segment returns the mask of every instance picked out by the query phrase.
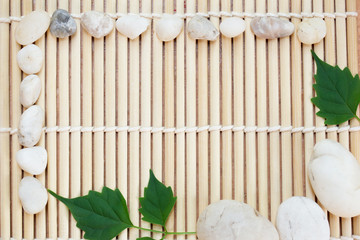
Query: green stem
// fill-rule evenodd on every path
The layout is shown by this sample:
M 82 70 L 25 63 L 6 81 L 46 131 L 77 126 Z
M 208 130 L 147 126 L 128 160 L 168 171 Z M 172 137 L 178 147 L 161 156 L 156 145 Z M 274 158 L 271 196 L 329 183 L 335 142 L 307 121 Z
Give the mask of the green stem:
M 165 234 L 172 235 L 187 235 L 185 234 L 190 235 L 194 235 L 197 233 L 195 232 L 168 232 Z
M 360 118 L 356 115 L 355 114 L 355 118 L 360 122 Z
M 195 232 L 172 232 L 162 231 L 156 230 L 145 228 L 140 227 L 136 226 L 132 226 L 132 227 L 140 230 L 152 232 L 157 233 L 161 233 L 167 235 L 184 235 L 188 234 L 189 235 L 193 235 L 197 233 Z
M 166 232 L 151 229 L 138 227 L 139 226 L 132 226 L 132 227 L 140 230 L 152 232 L 156 233 L 160 233 L 164 234 Z

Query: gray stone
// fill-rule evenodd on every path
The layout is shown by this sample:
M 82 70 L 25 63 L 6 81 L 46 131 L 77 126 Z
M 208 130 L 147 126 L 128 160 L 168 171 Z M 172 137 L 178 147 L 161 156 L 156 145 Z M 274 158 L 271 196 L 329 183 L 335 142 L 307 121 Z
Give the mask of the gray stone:
M 67 11 L 62 9 L 57 9 L 53 14 L 51 19 L 50 28 L 50 32 L 56 37 L 60 38 L 64 38 L 72 35 L 75 33 L 77 29 L 77 25 L 75 21 Z

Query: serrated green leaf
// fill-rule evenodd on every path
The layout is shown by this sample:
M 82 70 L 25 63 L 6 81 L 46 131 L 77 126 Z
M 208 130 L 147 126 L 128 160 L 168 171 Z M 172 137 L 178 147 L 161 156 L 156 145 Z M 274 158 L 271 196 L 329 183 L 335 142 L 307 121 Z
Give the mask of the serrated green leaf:
M 77 222 L 77 227 L 85 232 L 84 238 L 97 240 L 103 240 L 112 239 L 125 229 L 134 226 L 130 220 L 128 211 L 125 199 L 118 189 L 112 190 L 104 186 L 101 193 L 94 191 L 89 191 L 89 195 L 71 199 L 64 198 L 49 190 L 49 193 L 62 202 L 68 207 L 74 218 Z
M 354 118 L 358 118 L 356 115 L 357 108 L 360 102 L 360 80 L 358 75 L 353 76 L 347 67 L 342 70 L 337 66 L 332 66 L 322 61 L 312 50 L 312 54 L 316 62 L 317 68 L 317 73 L 314 75 L 316 82 L 313 86 L 316 92 L 317 96 L 310 100 L 319 108 L 317 115 L 325 119 L 325 124 L 332 125 L 340 124 Z
M 140 237 L 142 238 L 137 238 L 137 240 L 156 240 L 150 237 Z
M 141 207 L 139 210 L 143 216 L 143 220 L 154 224 L 158 224 L 165 227 L 166 222 L 169 215 L 176 202 L 176 197 L 174 197 L 171 187 L 167 187 L 159 181 L 156 178 L 150 169 L 150 177 L 148 185 L 144 190 L 144 197 L 140 199 Z

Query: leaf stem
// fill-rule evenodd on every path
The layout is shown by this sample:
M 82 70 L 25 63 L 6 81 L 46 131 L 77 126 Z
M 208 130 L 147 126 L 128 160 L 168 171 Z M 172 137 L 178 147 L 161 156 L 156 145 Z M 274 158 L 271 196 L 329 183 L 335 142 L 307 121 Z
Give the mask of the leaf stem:
M 360 122 L 360 118 L 356 115 L 355 114 L 355 118 Z
M 165 232 L 157 230 L 156 230 L 145 228 L 140 227 L 136 226 L 132 226 L 132 227 L 140 230 L 152 232 L 156 233 L 160 233 L 164 234 Z
M 132 227 L 140 230 L 152 232 L 156 233 L 160 233 L 168 235 L 194 235 L 197 233 L 195 232 L 172 232 L 162 231 L 156 230 L 145 228 L 140 227 L 136 226 L 132 226 Z
M 190 235 L 194 235 L 197 233 L 195 232 L 168 232 L 165 234 L 172 235 L 187 235 L 185 234 Z

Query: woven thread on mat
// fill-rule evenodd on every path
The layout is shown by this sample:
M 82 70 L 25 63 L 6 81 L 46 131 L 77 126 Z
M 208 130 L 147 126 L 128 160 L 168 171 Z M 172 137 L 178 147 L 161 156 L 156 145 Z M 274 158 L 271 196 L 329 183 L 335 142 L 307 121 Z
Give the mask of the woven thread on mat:
M 299 18 L 299 19 L 315 17 L 324 18 L 336 18 L 357 17 L 359 13 L 355 12 L 346 12 L 342 13 L 338 12 L 332 13 L 316 13 L 318 12 L 307 13 L 303 12 L 299 13 L 257 13 L 235 12 L 228 12 L 222 11 L 220 12 L 211 12 L 203 13 L 199 12 L 194 14 L 195 13 L 190 13 L 180 14 L 176 13 L 175 15 L 180 17 L 184 19 L 193 17 L 199 15 L 205 17 L 233 17 L 231 16 L 237 17 L 244 18 L 265 17 L 267 16 L 270 17 Z M 21 21 L 22 17 L 11 16 L 9 17 L 4 17 L 0 18 L 0 23 L 8 23 Z M 154 13 L 141 13 L 137 14 L 148 19 L 161 18 L 164 14 Z M 108 13 L 109 16 L 115 19 L 119 18 L 127 14 L 123 13 Z M 80 19 L 82 14 L 71 14 L 73 18 Z M 127 13 L 130 15 L 137 15 L 132 13 Z
M 360 126 L 351 127 L 350 125 L 338 127 L 339 126 L 329 127 L 324 126 L 320 127 L 310 127 L 274 126 L 270 127 L 268 126 L 264 127 L 250 126 L 232 126 L 234 125 L 224 126 L 220 125 L 216 126 L 210 126 L 210 125 L 198 127 L 199 126 L 191 127 L 171 128 L 159 127 L 151 127 L 135 126 L 137 127 L 125 126 L 122 127 L 118 126 L 110 126 L 112 127 L 104 126 L 95 127 L 93 126 L 88 127 L 78 126 L 69 126 L 61 127 L 57 126 L 51 127 L 44 127 L 43 130 L 45 133 L 58 132 L 71 132 L 69 133 L 78 132 L 131 132 L 172 133 L 178 134 L 179 133 L 202 132 L 207 132 L 218 131 L 225 132 L 223 131 L 242 132 L 247 133 L 254 132 L 258 133 L 265 132 L 269 133 L 276 132 L 281 132 L 300 133 L 307 134 L 305 133 L 332 132 L 340 133 L 343 132 L 356 132 L 360 131 Z M 0 133 L 10 133 L 10 135 L 17 134 L 18 130 L 10 128 L 0 128 Z

